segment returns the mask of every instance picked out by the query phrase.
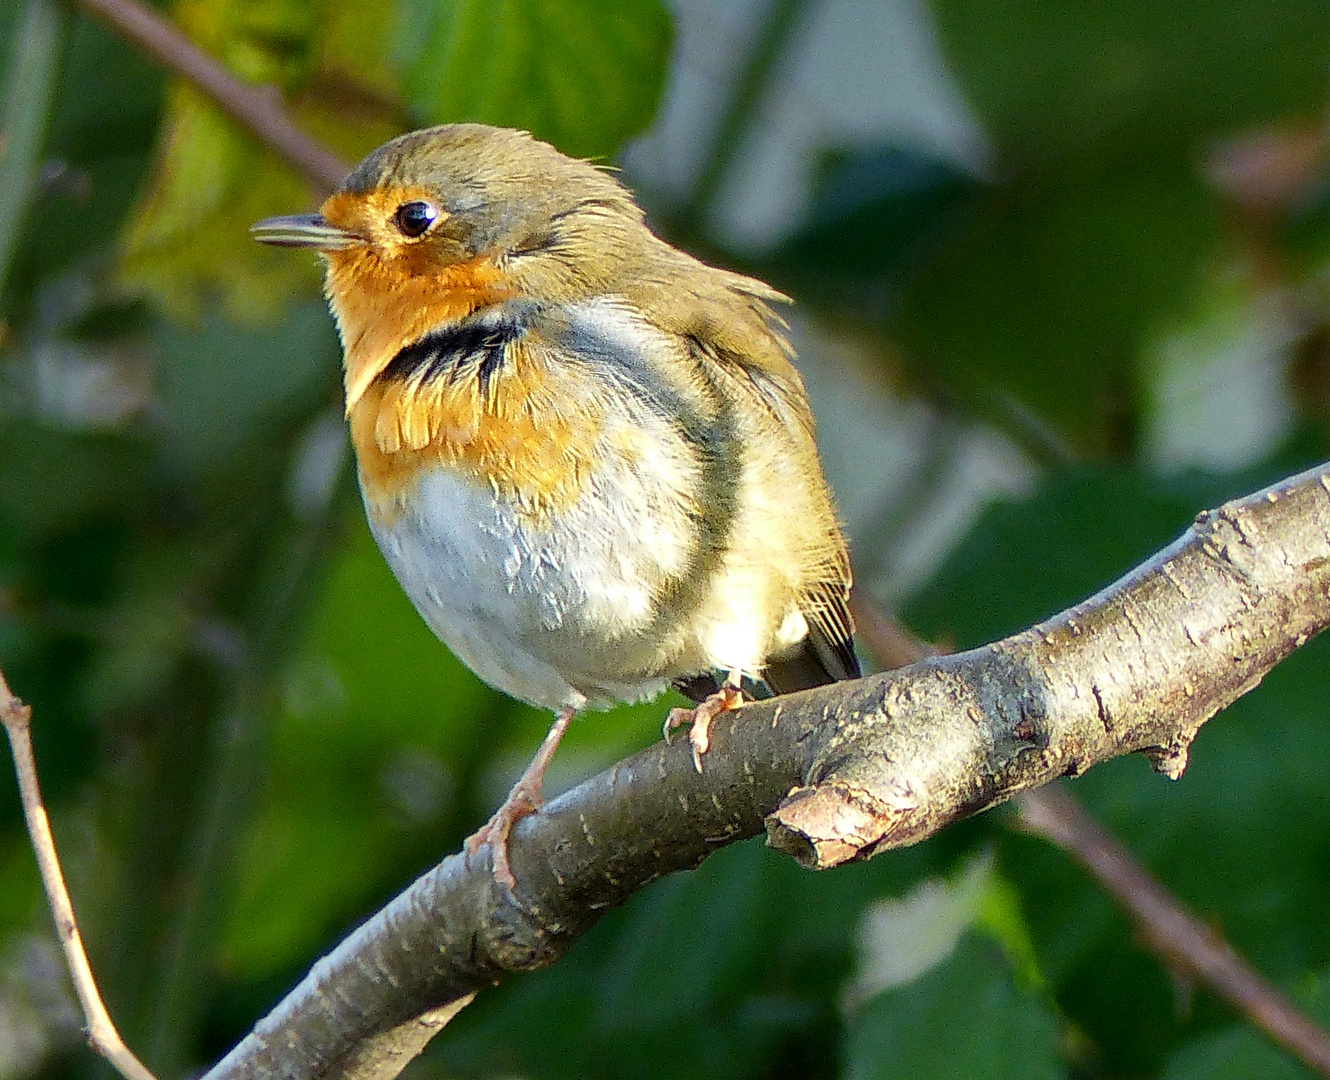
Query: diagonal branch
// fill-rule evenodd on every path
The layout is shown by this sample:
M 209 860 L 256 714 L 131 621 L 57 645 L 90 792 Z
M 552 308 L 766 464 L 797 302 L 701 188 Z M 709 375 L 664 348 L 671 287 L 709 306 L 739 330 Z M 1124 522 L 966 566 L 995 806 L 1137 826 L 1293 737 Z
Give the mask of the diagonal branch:
M 1023 793 L 1020 802 L 1022 826 L 1059 846 L 1080 861 L 1138 923 L 1149 946 L 1180 970 L 1209 986 L 1285 1048 L 1323 1076 L 1330 1076 L 1330 1036 L 1296 1009 L 1286 997 L 1251 967 L 1221 936 L 1192 914 L 1132 858 L 1131 854 L 1089 816 L 1069 794 L 1052 786 Z
M 509 848 L 519 884 L 515 897 L 495 884 L 487 859 L 447 858 L 339 945 L 207 1078 L 368 1076 L 360 1057 L 367 1043 L 380 1049 L 407 1031 L 420 1047 L 419 1022 L 507 974 L 553 963 L 609 909 L 663 874 L 694 866 L 718 847 L 766 830 L 770 844 L 815 867 L 827 867 L 912 843 L 1024 790 L 1126 753 L 1145 752 L 1165 775 L 1180 776 L 1192 738 L 1206 719 L 1256 685 L 1271 667 L 1330 624 L 1330 466 L 1323 466 L 1201 516 L 1184 537 L 1096 596 L 1022 633 L 967 653 L 929 658 L 906 669 L 747 706 L 717 720 L 703 776 L 692 769 L 686 742 L 651 747 L 586 782 L 518 825 Z
M 1016 797 L 1021 827 L 1055 845 L 1081 864 L 1141 927 L 1145 943 L 1170 966 L 1209 987 L 1255 1025 L 1322 1075 L 1330 1078 L 1330 1035 L 1304 1015 L 1280 990 L 1262 977 L 1218 932 L 1191 913 L 1178 897 L 1171 894 L 1104 826 L 1094 819 L 1071 794 L 1055 784 L 1024 791 Z M 858 595 L 851 600 L 859 637 L 878 658 L 900 667 L 938 652 L 906 629 L 868 597 Z
M 13 695 L 4 677 L 0 674 L 0 719 L 10 742 L 24 815 L 58 936 L 85 1019 L 87 1041 L 127 1080 L 155 1080 L 152 1074 L 125 1045 L 106 1009 L 94 980 L 57 854 L 47 815 L 40 791 L 30 735 L 31 710 Z
M 103 21 L 171 71 L 186 79 L 302 175 L 317 190 L 328 191 L 338 186 L 349 167 L 323 144 L 304 133 L 293 123 L 277 89 L 243 83 L 156 12 L 136 0 L 76 0 L 80 6 Z

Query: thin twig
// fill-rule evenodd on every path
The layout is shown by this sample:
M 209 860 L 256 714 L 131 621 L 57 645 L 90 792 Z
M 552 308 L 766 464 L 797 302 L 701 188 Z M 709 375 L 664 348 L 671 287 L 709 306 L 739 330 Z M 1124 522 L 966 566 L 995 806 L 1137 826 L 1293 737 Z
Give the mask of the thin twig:
M 1129 853 L 1065 792 L 1049 786 L 1025 792 L 1019 800 L 1022 823 L 1027 830 L 1055 843 L 1088 869 L 1093 876 L 1137 921 L 1149 946 L 1178 968 L 1205 983 L 1281 1045 L 1321 1075 L 1330 1077 L 1330 1038 L 1248 964 L 1225 940 L 1193 915 L 1134 860 Z
M 1025 829 L 1054 843 L 1087 868 L 1101 885 L 1139 922 L 1148 945 L 1163 958 L 1213 989 L 1276 1041 L 1324 1076 L 1330 1076 L 1330 1036 L 1300 1013 L 1277 989 L 1265 981 L 1225 940 L 1189 912 L 1178 899 L 1167 892 L 1130 853 L 1065 790 L 1048 786 L 1019 794 L 1016 799 Z M 915 635 L 867 594 L 856 592 L 851 601 L 859 636 L 880 661 L 906 664 L 938 652 L 937 648 Z
M 186 79 L 301 174 L 319 191 L 335 189 L 348 171 L 348 165 L 319 142 L 302 132 L 291 120 L 279 93 L 272 87 L 259 87 L 243 83 L 163 18 L 136 0 L 76 0 L 78 5 L 97 16 L 168 69 Z
M 66 887 L 40 791 L 30 735 L 31 709 L 14 696 L 0 672 L 0 720 L 4 725 L 12 749 L 24 813 L 45 890 L 75 989 L 84 1013 L 88 1043 L 128 1080 L 155 1080 L 153 1075 L 124 1044 L 100 997 L 82 941 L 70 897 Z

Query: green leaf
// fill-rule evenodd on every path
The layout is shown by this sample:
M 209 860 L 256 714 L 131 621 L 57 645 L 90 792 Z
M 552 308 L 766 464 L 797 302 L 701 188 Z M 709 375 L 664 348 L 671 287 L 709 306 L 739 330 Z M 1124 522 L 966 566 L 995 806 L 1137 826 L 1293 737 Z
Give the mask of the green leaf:
M 433 122 L 473 121 L 525 129 L 574 156 L 609 159 L 628 137 L 642 130 L 653 116 L 662 89 L 671 40 L 671 22 L 661 2 L 651 0 L 402 0 L 403 29 L 399 51 L 410 101 L 421 117 Z
M 278 314 L 283 300 L 296 292 L 314 293 L 318 267 L 311 258 L 278 258 L 249 239 L 248 226 L 258 219 L 283 210 L 307 208 L 312 200 L 306 184 L 289 168 L 260 149 L 253 139 L 189 86 L 173 86 L 170 91 L 159 151 L 159 167 L 153 172 L 126 230 L 119 277 L 130 291 L 150 297 L 162 311 L 179 320 L 193 323 L 203 314 L 209 292 L 217 290 L 231 318 L 255 321 Z
M 1219 220 L 1215 205 L 1186 162 L 1157 155 L 1092 172 L 1028 178 L 994 191 L 968 214 L 952 240 L 932 257 L 906 288 L 895 327 L 916 365 L 939 376 L 988 410 L 1004 399 L 1053 429 L 1062 440 L 1084 450 L 1101 452 L 1121 445 L 1135 397 L 1135 369 L 1146 338 L 1162 318 L 1180 311 L 1196 291 L 1202 267 L 1217 249 Z
M 1052 1080 L 1066 1075 L 1058 1054 L 1058 1023 L 1052 1014 L 1035 998 L 1017 990 L 996 948 L 972 934 L 965 936 L 951 958 L 912 983 L 879 994 L 862 1006 L 849 1024 L 844 1075 L 848 1080 L 923 1080 L 963 1077 L 967 1080 Z
M 127 226 L 120 273 L 123 281 L 177 319 L 196 319 L 214 295 L 232 319 L 254 322 L 276 314 L 291 295 L 316 293 L 318 276 L 316 260 L 271 250 L 253 242 L 247 228 L 261 217 L 304 210 L 317 200 L 308 183 L 193 88 L 178 82 L 171 86 L 157 147 L 157 164 Z M 404 123 L 397 88 L 385 61 L 391 0 L 212 0 L 176 6 L 176 17 L 190 37 L 248 82 L 277 86 L 290 95 L 297 124 L 351 161 L 398 132 Z
M 1068 5 L 1040 0 L 932 0 L 945 51 L 966 93 L 1000 147 L 1016 154 L 1076 158 L 1096 144 L 1112 143 L 1141 153 L 1172 141 L 1194 146 L 1197 139 L 1289 113 L 1316 113 L 1323 107 L 1326 65 L 1330 58 L 1330 21 L 1320 0 L 1092 0 Z

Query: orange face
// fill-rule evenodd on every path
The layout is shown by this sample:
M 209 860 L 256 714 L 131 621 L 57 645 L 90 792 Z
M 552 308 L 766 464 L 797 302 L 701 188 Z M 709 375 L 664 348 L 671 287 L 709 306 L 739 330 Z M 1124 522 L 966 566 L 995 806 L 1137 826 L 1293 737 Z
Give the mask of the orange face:
M 324 252 L 328 264 L 326 288 L 344 343 L 346 404 L 364 492 L 375 516 L 391 520 L 420 470 L 441 466 L 464 470 L 481 482 L 510 492 L 538 512 L 568 503 L 580 491 L 596 426 L 586 407 L 550 398 L 543 364 L 525 348 L 512 348 L 503 373 L 483 394 L 476 382 L 375 381 L 400 351 L 429 332 L 512 296 L 502 272 L 488 256 L 471 256 L 456 245 L 423 243 L 403 236 L 393 225 L 394 214 L 405 203 L 433 198 L 425 189 L 392 186 L 363 193 L 337 192 L 324 203 L 320 214 L 328 224 L 363 241 Z
M 328 265 L 325 289 L 340 329 L 345 353 L 346 408 L 349 415 L 373 380 L 400 350 L 432 328 L 447 324 L 509 296 L 497 267 L 485 256 L 448 262 L 435 247 L 405 238 L 391 224 L 397 208 L 407 202 L 430 197 L 423 189 L 378 189 L 363 195 L 341 192 L 328 197 L 322 208 L 322 217 L 330 225 L 361 238 L 365 242 L 324 252 Z

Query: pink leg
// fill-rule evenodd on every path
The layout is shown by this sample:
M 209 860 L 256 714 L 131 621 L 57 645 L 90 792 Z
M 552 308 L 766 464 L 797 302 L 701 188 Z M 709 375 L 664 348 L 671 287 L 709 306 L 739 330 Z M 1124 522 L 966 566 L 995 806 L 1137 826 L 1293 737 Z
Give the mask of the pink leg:
M 521 818 L 537 811 L 543 806 L 542 785 L 544 774 L 575 710 L 569 706 L 560 711 L 536 754 L 510 791 L 505 800 L 487 823 L 465 840 L 466 855 L 474 855 L 484 844 L 490 844 L 492 851 L 493 874 L 496 880 L 511 891 L 517 883 L 508 860 L 508 839 L 513 827 Z
M 739 688 L 740 672 L 731 672 L 719 690 L 706 698 L 692 709 L 675 708 L 670 711 L 664 726 L 664 735 L 667 741 L 673 728 L 686 723 L 691 724 L 689 739 L 692 746 L 694 764 L 697 771 L 702 772 L 702 757 L 710 747 L 709 728 L 712 721 L 722 713 L 738 708 L 743 702 L 743 696 Z

